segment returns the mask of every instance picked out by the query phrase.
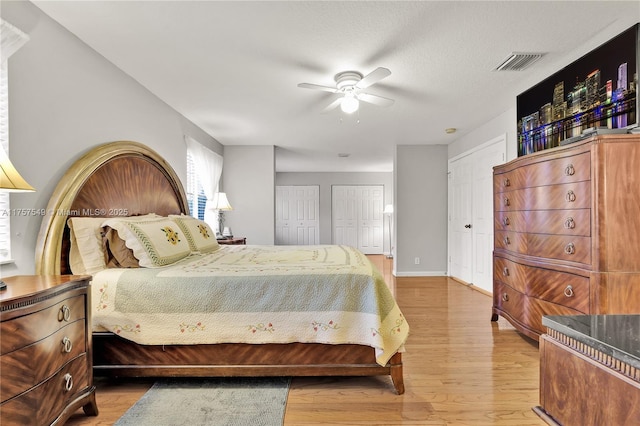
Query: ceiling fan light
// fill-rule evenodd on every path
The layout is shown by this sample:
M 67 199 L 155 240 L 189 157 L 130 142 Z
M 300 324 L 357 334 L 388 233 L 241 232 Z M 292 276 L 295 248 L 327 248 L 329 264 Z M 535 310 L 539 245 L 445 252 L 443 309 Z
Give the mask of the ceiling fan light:
M 351 96 L 347 95 L 343 99 L 341 103 L 341 110 L 345 113 L 350 114 L 358 110 L 359 106 L 359 102 L 357 98 L 355 96 Z

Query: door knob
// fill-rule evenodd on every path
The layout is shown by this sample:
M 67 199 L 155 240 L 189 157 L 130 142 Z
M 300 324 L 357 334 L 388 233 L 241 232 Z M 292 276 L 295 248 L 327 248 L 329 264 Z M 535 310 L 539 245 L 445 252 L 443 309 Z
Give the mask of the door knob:
M 464 225 L 464 227 L 469 229 L 473 226 L 471 224 L 468 224 Z

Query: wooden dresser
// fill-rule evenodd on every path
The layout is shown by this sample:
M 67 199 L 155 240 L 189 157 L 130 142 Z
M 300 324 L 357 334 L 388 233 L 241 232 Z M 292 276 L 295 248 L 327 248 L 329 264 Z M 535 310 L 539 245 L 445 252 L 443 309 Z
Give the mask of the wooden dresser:
M 90 319 L 90 293 L 88 288 L 91 276 L 16 276 L 4 279 L 8 288 L 0 293 L 0 422 L 3 426 L 16 425 L 37 425 L 63 424 L 74 411 L 81 407 L 87 415 L 98 415 L 93 382 Z
M 545 330 L 542 324 L 542 315 L 566 315 L 620 313 L 640 313 L 640 135 L 597 135 L 572 144 L 524 156 L 494 168 L 494 258 L 493 321 L 502 315 L 524 334 L 537 340 Z

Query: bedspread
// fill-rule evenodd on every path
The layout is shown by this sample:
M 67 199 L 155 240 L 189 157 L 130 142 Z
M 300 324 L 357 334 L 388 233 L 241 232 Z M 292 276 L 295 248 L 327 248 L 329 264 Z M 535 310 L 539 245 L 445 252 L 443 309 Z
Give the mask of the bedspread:
M 178 344 L 245 343 L 255 344 L 272 343 L 291 343 L 360 344 L 375 348 L 377 362 L 384 366 L 394 353 L 402 351 L 409 332 L 409 327 L 381 274 L 361 252 L 348 246 L 327 245 L 317 246 L 244 246 L 226 245 L 208 255 L 195 255 L 163 268 L 109 269 L 98 272 L 94 277 L 92 287 L 92 315 L 94 330 L 107 330 L 140 344 L 166 345 Z

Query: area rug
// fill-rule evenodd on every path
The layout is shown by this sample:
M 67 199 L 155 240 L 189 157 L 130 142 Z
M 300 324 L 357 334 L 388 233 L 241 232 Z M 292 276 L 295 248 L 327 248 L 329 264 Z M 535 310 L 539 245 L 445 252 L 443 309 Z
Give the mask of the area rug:
M 168 378 L 157 381 L 141 399 L 133 406 L 116 422 L 114 426 L 171 426 L 186 425 L 190 426 L 213 425 L 239 425 L 282 426 L 290 382 L 289 377 L 266 377 L 264 378 Z

